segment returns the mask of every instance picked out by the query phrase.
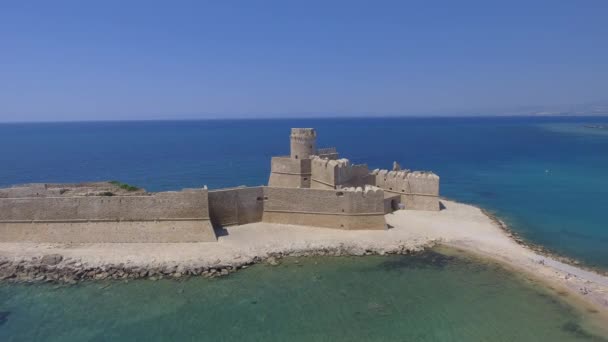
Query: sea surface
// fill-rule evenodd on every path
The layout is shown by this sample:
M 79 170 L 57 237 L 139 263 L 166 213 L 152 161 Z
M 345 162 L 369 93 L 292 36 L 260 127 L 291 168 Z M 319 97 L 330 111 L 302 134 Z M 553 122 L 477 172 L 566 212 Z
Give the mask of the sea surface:
M 68 182 L 117 180 L 155 191 L 207 186 L 211 188 L 267 184 L 271 156 L 289 154 L 289 127 L 316 127 L 319 147 L 336 146 L 341 155 L 356 163 L 367 163 L 370 168 L 390 168 L 396 160 L 406 169 L 435 171 L 441 178 L 441 195 L 455 200 L 470 203 L 492 211 L 526 239 L 601 270 L 608 271 L 608 129 L 586 128 L 586 124 L 608 124 L 608 118 L 542 118 L 408 118 L 176 121 L 0 124 L 0 186 L 33 182 Z M 399 340 L 441 341 L 460 340 L 537 341 L 601 340 L 598 334 L 585 326 L 586 317 L 594 315 L 576 310 L 549 292 L 495 265 L 473 261 L 463 256 L 449 257 L 431 253 L 416 257 L 314 258 L 287 261 L 277 268 L 259 265 L 219 280 L 195 279 L 180 283 L 172 281 L 138 281 L 127 283 L 90 283 L 74 287 L 0 284 L 0 341 L 171 340 L 347 341 L 364 340 L 392 341 Z
M 579 313 L 543 288 L 516 277 L 496 264 L 472 260 L 464 256 L 445 256 L 431 251 L 417 256 L 294 258 L 284 259 L 278 267 L 260 264 L 224 278 L 214 279 L 195 278 L 181 282 L 171 280 L 119 282 L 92 282 L 76 287 L 64 287 L 52 285 L 0 285 L 0 305 L 6 316 L 6 322 L 0 326 L 0 340 L 8 341 L 261 341 L 607 341 L 587 326 Z

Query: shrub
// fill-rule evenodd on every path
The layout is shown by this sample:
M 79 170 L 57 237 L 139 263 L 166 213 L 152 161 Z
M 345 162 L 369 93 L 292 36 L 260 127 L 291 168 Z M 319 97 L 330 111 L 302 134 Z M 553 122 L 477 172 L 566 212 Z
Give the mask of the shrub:
M 113 180 L 108 182 L 109 183 L 119 187 L 120 188 L 127 191 L 135 191 L 139 190 L 139 188 L 135 186 L 124 183 L 117 181 Z

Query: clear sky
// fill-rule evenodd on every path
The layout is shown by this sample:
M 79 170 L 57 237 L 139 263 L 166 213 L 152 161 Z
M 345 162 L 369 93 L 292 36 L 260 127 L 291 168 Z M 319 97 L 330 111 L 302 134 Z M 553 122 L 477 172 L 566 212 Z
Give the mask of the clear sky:
M 589 103 L 608 100 L 608 0 L 494 1 L 330 1 L 150 1 L 29 1 L 0 1 L 0 121 L 29 121 L 145 119 L 326 115 L 445 115 L 530 105 Z

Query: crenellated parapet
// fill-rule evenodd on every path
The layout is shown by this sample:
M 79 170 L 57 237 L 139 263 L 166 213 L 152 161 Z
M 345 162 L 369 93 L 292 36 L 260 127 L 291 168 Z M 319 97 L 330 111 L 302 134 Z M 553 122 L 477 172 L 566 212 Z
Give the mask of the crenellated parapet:
M 362 186 L 367 184 L 365 180 L 369 173 L 368 167 L 364 164 L 358 165 L 351 164 L 349 160 L 344 158 L 335 160 L 322 158 L 314 155 L 311 159 L 311 187 L 313 188 L 332 189 L 347 186 Z
M 439 184 L 440 178 L 432 172 L 403 170 L 393 171 L 376 169 L 371 172 L 375 180 L 375 185 L 390 193 L 399 194 L 406 209 L 431 210 L 439 210 Z
M 330 147 L 326 148 L 321 148 L 317 149 L 316 154 L 318 157 L 326 159 L 331 159 L 336 160 L 334 159 L 339 159 L 339 153 L 338 153 L 336 148 L 334 147 Z

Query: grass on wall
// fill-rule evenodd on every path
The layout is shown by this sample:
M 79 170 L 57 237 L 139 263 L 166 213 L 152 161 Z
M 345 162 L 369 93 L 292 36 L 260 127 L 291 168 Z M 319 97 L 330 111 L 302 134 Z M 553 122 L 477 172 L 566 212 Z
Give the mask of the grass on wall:
M 141 189 L 138 187 L 124 183 L 114 180 L 113 181 L 109 181 L 109 183 L 119 187 L 120 188 L 127 191 L 136 191 Z

